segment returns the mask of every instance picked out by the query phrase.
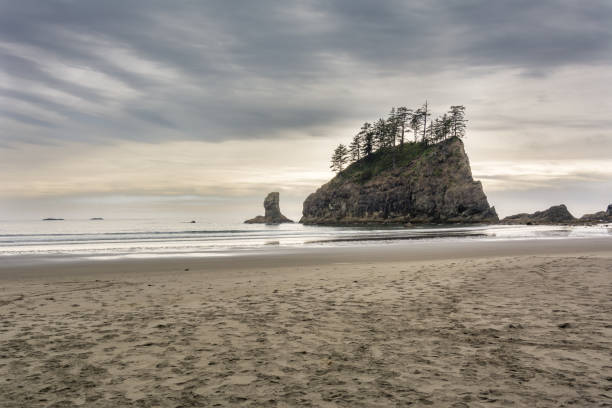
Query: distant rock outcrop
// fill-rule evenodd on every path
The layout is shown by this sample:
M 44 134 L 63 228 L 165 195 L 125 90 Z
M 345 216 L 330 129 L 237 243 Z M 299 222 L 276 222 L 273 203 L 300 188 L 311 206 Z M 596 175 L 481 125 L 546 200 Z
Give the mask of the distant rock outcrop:
M 279 202 L 279 192 L 271 192 L 265 199 L 263 204 L 265 211 L 265 215 L 263 216 L 260 215 L 252 219 L 246 220 L 245 223 L 259 223 L 272 224 L 289 223 L 293 223 L 293 221 L 284 216 L 280 211 Z
M 612 204 L 608 205 L 608 206 L 606 211 L 600 211 L 596 213 L 592 214 L 586 214 L 582 216 L 579 220 L 581 222 L 591 223 L 604 222 L 612 222 Z
M 576 218 L 570 213 L 565 205 L 561 204 L 562 205 L 553 206 L 546 210 L 542 211 L 538 211 L 532 214 L 522 213 L 514 215 L 505 218 L 500 222 L 503 224 L 523 224 L 528 225 L 551 224 L 567 224 L 576 221 Z
M 307 224 L 329 224 L 410 223 L 493 223 L 499 221 L 495 209 L 490 207 L 480 182 L 473 180 L 468 158 L 461 140 L 455 137 L 429 147 L 423 143 L 412 143 L 380 150 L 352 164 L 308 197 L 303 204 L 303 216 L 300 222 Z

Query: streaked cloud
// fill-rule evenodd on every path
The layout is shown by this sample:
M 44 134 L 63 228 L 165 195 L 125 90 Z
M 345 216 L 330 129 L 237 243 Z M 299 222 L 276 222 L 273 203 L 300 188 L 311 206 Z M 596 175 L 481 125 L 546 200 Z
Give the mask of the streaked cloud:
M 427 97 L 437 113 L 458 102 L 467 105 L 470 124 L 466 145 L 476 173 L 491 191 L 524 191 L 554 185 L 571 187 L 575 181 L 595 184 L 610 176 L 605 168 L 612 168 L 612 93 L 609 85 L 612 81 L 612 4 L 607 1 L 518 1 L 410 2 L 387 0 L 374 2 L 362 0 L 275 2 L 270 0 L 233 2 L 97 1 L 4 1 L 0 2 L 0 196 L 9 198 L 80 194 L 247 195 L 263 189 L 286 189 L 304 195 L 328 177 L 327 154 L 334 144 L 349 138 L 362 122 L 385 115 L 391 106 L 419 104 Z
M 612 168 L 607 160 L 580 160 L 569 163 L 557 160 L 549 160 L 547 161 L 536 161 L 516 162 L 510 161 L 478 162 L 472 166 L 473 176 L 487 185 L 487 191 L 504 190 L 527 190 L 539 188 L 564 188 L 567 183 L 587 183 L 612 181 Z

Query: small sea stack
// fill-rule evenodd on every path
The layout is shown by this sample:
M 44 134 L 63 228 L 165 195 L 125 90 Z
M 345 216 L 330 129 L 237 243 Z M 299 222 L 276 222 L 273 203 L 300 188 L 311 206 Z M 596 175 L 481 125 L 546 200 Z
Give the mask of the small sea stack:
M 279 192 L 272 192 L 268 194 L 263 203 L 265 211 L 265 215 L 263 216 L 259 215 L 254 218 L 244 221 L 245 223 L 250 224 L 262 223 L 265 224 L 272 224 L 291 223 L 295 222 L 286 217 L 281 213 L 279 204 L 280 198 Z

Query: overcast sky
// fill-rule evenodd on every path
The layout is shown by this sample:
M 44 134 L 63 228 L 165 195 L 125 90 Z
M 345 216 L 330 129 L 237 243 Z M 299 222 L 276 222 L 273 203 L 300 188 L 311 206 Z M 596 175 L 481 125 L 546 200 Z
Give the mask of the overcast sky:
M 0 218 L 55 216 L 147 215 L 171 211 L 211 218 L 220 213 L 241 219 L 257 214 L 267 191 L 279 190 L 288 214 L 298 219 L 303 199 L 329 178 L 329 156 L 336 143 L 348 141 L 363 122 L 385 116 L 392 106 L 416 107 L 428 99 L 435 113 L 443 113 L 451 104 L 465 104 L 469 121 L 466 146 L 475 177 L 483 182 L 489 200 L 502 216 L 565 202 L 576 215 L 603 210 L 612 200 L 612 1 L 476 0 L 415 2 L 394 0 L 248 1 L 0 0 Z

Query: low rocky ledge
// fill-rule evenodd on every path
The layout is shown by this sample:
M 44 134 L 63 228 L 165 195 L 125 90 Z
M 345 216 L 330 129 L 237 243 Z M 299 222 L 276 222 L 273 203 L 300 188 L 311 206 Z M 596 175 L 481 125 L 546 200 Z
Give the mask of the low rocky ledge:
M 564 204 L 553 206 L 546 210 L 536 212 L 531 214 L 525 213 L 516 214 L 505 218 L 500 221 L 501 224 L 521 225 L 519 224 L 528 225 L 557 224 L 570 224 L 576 221 L 576 218 L 572 215 Z
M 582 216 L 579 220 L 580 222 L 589 223 L 612 222 L 612 204 L 608 205 L 608 206 L 606 211 L 600 211 L 593 214 L 586 214 Z

